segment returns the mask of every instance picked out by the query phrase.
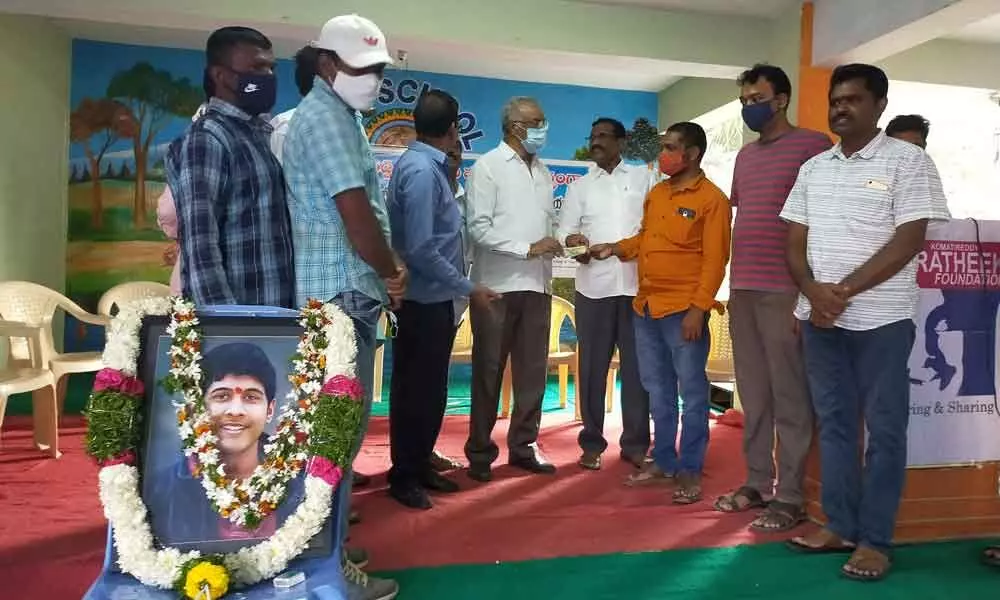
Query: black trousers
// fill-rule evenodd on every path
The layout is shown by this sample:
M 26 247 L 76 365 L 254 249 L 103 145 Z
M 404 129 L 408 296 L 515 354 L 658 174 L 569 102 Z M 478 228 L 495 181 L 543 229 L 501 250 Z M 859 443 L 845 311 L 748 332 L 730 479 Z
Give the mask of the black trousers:
M 390 485 L 403 487 L 418 484 L 431 467 L 429 463 L 440 430 L 447 402 L 448 378 L 451 351 L 456 331 L 452 301 L 429 304 L 405 301 L 397 312 L 397 334 L 392 343 L 392 369 L 390 395 L 390 445 L 392 466 L 388 476 Z
M 630 296 L 621 296 L 593 299 L 576 292 L 575 299 L 579 365 L 577 401 L 581 404 L 582 429 L 578 438 L 579 446 L 585 451 L 603 453 L 608 444 L 603 434 L 605 415 L 605 399 L 608 369 L 616 346 L 619 351 L 621 383 L 621 407 L 623 429 L 620 439 L 620 448 L 625 454 L 645 456 L 650 446 L 650 419 L 649 398 L 640 381 L 633 324 L 634 310 L 632 305 L 634 298 Z

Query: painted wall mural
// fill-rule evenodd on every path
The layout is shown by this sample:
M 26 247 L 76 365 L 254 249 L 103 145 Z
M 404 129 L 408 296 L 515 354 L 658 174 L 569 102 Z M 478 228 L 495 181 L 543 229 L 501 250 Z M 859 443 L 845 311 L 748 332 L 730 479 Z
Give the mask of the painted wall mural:
M 204 59 L 201 51 L 75 40 L 71 79 L 71 126 L 68 229 L 67 294 L 91 310 L 105 291 L 120 282 L 140 280 L 167 282 L 170 271 L 168 256 L 172 246 L 156 226 L 156 202 L 165 187 L 163 157 L 169 142 L 183 134 L 203 97 L 201 84 Z M 620 119 L 629 127 L 640 116 L 656 122 L 657 94 L 447 75 L 390 69 L 383 80 L 376 109 L 364 119 L 371 142 L 384 145 L 404 145 L 414 137 L 412 111 L 421 92 L 431 88 L 445 89 L 458 98 L 462 109 L 460 121 L 462 142 L 469 153 L 484 153 L 500 142 L 500 108 L 510 96 L 524 95 L 539 99 L 550 121 L 549 144 L 542 153 L 543 158 L 568 160 L 585 142 L 592 120 L 601 115 Z M 293 79 L 294 63 L 283 59 L 278 65 L 279 87 L 276 113 L 294 107 L 300 99 Z M 102 333 L 71 323 L 67 330 L 67 348 L 76 349 L 98 345 Z

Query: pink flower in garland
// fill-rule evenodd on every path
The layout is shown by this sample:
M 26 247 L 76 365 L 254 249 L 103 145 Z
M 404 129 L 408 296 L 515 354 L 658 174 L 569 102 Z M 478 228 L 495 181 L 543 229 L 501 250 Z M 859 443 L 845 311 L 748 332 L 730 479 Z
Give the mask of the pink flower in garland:
M 307 470 L 307 474 L 321 479 L 329 485 L 335 488 L 341 479 L 343 474 L 342 469 L 326 458 L 321 456 L 313 456 L 308 460 Z
M 321 395 L 338 396 L 345 396 L 356 401 L 360 401 L 363 396 L 363 389 L 360 382 L 357 378 L 352 378 L 341 375 L 336 375 L 325 383 L 321 389 Z
M 142 396 L 144 389 L 143 383 L 138 379 L 134 377 L 128 376 L 118 370 L 109 368 L 104 368 L 97 373 L 93 389 L 94 392 L 111 391 L 121 392 L 121 393 L 132 396 Z
M 100 459 L 96 462 L 103 468 L 121 464 L 130 465 L 135 465 L 136 461 L 136 454 L 131 450 L 127 450 L 113 457 L 105 459 Z

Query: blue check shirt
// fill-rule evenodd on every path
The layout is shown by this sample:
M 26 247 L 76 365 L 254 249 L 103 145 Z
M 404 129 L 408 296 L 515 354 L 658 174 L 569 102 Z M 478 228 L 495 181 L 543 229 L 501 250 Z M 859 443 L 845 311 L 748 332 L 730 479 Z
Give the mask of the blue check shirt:
M 311 92 L 302 100 L 290 122 L 283 147 L 283 161 L 289 192 L 288 198 L 294 238 L 297 299 L 303 304 L 310 298 L 326 301 L 344 292 L 357 291 L 379 302 L 388 302 L 382 279 L 358 254 L 348 238 L 345 226 L 335 202 L 335 196 L 351 189 L 364 188 L 387 242 L 390 238 L 389 221 L 377 174 L 374 156 L 361 122 L 361 116 L 333 93 L 328 83 L 317 77 Z
M 388 190 L 388 203 L 394 249 L 403 258 L 410 275 L 406 298 L 419 303 L 432 303 L 449 301 L 469 294 L 474 285 L 464 276 L 463 219 L 447 174 L 447 156 L 441 151 L 418 140 L 399 158 L 394 167 Z
M 183 294 L 198 305 L 263 305 L 293 308 L 295 283 L 291 228 L 281 167 L 270 150 L 270 127 L 265 121 L 251 116 L 227 102 L 213 97 L 204 116 L 192 125 L 183 137 L 170 144 L 165 161 L 168 183 L 176 204 Z

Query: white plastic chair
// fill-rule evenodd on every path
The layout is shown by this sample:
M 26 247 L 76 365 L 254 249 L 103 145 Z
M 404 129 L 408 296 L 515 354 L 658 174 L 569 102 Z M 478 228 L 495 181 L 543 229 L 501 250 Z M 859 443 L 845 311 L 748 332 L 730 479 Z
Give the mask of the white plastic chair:
M 101 352 L 83 352 L 63 353 L 57 352 L 52 329 L 52 323 L 57 311 L 61 310 L 84 323 L 104 327 L 111 321 L 108 317 L 91 314 L 60 293 L 35 283 L 22 281 L 0 282 L 0 318 L 39 327 L 41 331 L 39 340 L 41 365 L 48 365 L 56 382 L 56 395 L 60 415 L 64 402 L 67 374 L 95 372 L 102 368 Z M 27 360 L 29 352 L 27 340 L 11 337 L 9 345 L 10 356 L 17 360 Z
M 51 370 L 47 368 L 41 358 L 43 327 L 22 323 L 0 320 L 0 338 L 24 340 L 28 351 L 19 357 L 8 353 L 6 364 L 0 371 L 0 430 L 2 425 L 8 398 L 13 394 L 32 392 L 34 442 L 39 449 L 46 451 L 54 458 L 60 457 L 58 438 L 58 414 L 55 379 Z
M 112 317 L 122 305 L 129 302 L 149 298 L 168 297 L 172 295 L 169 286 L 158 282 L 139 281 L 123 283 L 112 287 L 103 294 L 98 303 L 98 314 L 103 316 Z

